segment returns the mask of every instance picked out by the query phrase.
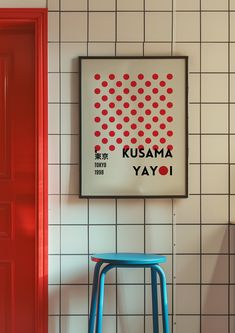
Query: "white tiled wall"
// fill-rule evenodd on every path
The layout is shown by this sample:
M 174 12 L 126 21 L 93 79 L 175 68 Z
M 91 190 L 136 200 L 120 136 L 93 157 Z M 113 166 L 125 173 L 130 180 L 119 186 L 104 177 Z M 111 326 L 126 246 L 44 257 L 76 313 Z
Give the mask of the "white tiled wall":
M 101 251 L 142 251 L 166 254 L 168 261 L 164 266 L 168 282 L 170 319 L 173 333 L 233 333 L 235 329 L 234 285 L 235 281 L 235 226 L 229 226 L 230 219 L 235 221 L 235 35 L 235 0 L 33 0 L 0 0 L 0 7 L 48 7 L 49 11 L 49 333 L 86 333 L 91 292 L 93 265 L 89 259 L 89 253 Z M 86 55 L 189 55 L 189 198 L 173 200 L 142 199 L 116 200 L 86 200 L 78 198 L 78 144 L 79 140 L 78 121 L 78 56 Z M 152 333 L 149 271 L 134 270 L 113 272 L 108 275 L 105 299 L 104 333 Z

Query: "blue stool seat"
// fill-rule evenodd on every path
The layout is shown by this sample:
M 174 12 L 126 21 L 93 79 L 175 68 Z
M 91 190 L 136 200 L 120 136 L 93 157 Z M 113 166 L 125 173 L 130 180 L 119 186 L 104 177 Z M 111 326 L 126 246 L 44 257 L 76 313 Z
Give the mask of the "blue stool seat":
M 113 268 L 150 268 L 151 271 L 152 306 L 153 310 L 153 333 L 159 333 L 158 312 L 157 282 L 157 276 L 159 277 L 160 283 L 162 310 L 162 319 L 163 333 L 170 333 L 168 315 L 168 309 L 167 290 L 165 274 L 163 270 L 159 265 L 166 262 L 166 258 L 167 257 L 153 254 L 133 253 L 103 253 L 97 254 L 91 256 L 92 261 L 96 262 L 94 273 L 91 304 L 88 333 L 94 333 L 95 323 L 96 318 L 96 326 L 95 333 L 102 333 L 102 321 L 104 297 L 104 286 L 106 273 Z M 101 270 L 102 264 L 106 265 Z

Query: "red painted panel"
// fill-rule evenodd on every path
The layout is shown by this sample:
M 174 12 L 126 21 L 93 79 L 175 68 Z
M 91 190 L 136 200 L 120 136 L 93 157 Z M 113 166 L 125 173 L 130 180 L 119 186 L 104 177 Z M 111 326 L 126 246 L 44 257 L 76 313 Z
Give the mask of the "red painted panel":
M 10 203 L 0 203 L 0 239 L 2 238 L 6 239 L 7 238 L 11 238 L 12 236 L 12 223 L 11 225 L 12 217 L 12 208 Z
M 12 296 L 13 292 L 12 287 L 12 283 L 11 283 L 13 276 L 12 267 L 10 263 L 1 263 L 0 261 L 0 296 L 1 294 L 0 301 L 0 332 L 3 333 L 9 333 L 13 332 L 13 327 L 12 325 L 14 321 L 14 313 L 12 310 L 13 306 L 12 305 Z

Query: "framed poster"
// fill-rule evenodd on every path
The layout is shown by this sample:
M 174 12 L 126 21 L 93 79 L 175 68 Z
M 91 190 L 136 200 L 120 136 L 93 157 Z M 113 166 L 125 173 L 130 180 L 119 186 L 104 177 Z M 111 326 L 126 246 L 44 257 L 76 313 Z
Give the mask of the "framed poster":
M 186 197 L 188 192 L 188 138 L 187 120 L 188 88 L 188 57 L 79 57 L 80 94 L 80 197 Z

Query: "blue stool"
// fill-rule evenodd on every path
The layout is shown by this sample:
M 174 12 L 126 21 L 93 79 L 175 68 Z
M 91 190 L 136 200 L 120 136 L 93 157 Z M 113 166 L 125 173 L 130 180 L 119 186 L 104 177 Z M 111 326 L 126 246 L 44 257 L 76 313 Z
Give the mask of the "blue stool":
M 125 268 L 129 267 L 134 268 L 150 268 L 151 270 L 152 305 L 153 313 L 153 333 L 159 333 L 158 314 L 157 280 L 157 274 L 158 274 L 160 281 L 161 298 L 162 308 L 162 317 L 163 333 L 170 333 L 169 327 L 168 314 L 167 288 L 165 275 L 163 270 L 158 264 L 166 262 L 166 257 L 152 254 L 128 253 L 104 253 L 91 256 L 92 261 L 96 262 L 94 273 L 92 295 L 90 312 L 88 333 L 94 333 L 95 319 L 96 316 L 96 333 L 102 333 L 102 321 L 104 297 L 104 286 L 106 273 L 113 268 Z M 107 264 L 104 268 L 100 271 L 102 264 Z

